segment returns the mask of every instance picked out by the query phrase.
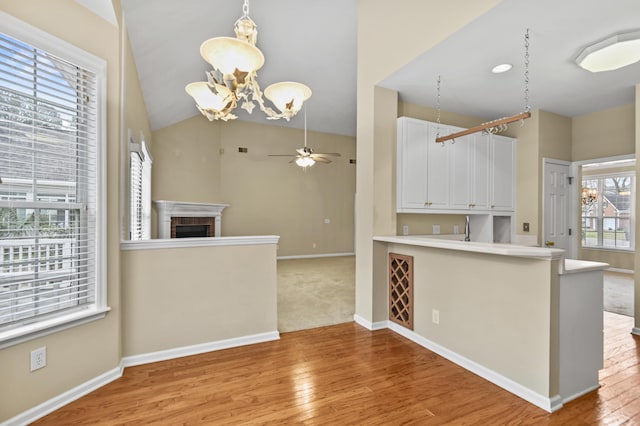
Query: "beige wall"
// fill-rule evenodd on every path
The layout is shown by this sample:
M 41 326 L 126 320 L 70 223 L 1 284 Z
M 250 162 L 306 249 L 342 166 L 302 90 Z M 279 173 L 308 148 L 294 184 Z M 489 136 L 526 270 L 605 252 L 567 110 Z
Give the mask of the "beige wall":
M 221 146 L 220 127 L 227 123 L 210 122 L 202 116 L 195 116 L 171 126 L 153 132 L 153 154 L 152 199 L 178 201 L 206 203 L 219 203 L 223 202 L 220 190 L 220 150 Z
M 630 104 L 572 118 L 572 161 L 581 161 L 635 153 L 635 104 Z
M 130 204 L 129 191 L 125 189 L 129 187 L 128 153 L 129 131 L 138 143 L 143 138 L 153 157 L 153 145 L 151 129 L 134 58 L 125 24 L 121 24 L 124 28 L 124 38 L 121 47 L 124 51 L 123 69 L 122 74 L 124 99 L 122 108 L 123 112 L 121 160 L 121 180 L 123 189 L 121 193 L 121 224 L 123 228 L 122 239 L 129 239 Z
M 120 360 L 120 285 L 119 245 L 120 235 L 119 217 L 120 209 L 119 177 L 120 93 L 119 77 L 120 73 L 119 30 L 72 0 L 43 1 L 29 0 L 18 1 L 0 0 L 0 9 L 49 33 L 81 48 L 105 60 L 107 64 L 107 138 L 105 142 L 107 149 L 107 212 L 109 225 L 107 231 L 107 278 L 108 304 L 112 309 L 106 318 L 0 350 L 0 422 L 65 392 L 119 366 Z M 47 346 L 47 367 L 29 373 L 29 351 L 43 346 Z
M 446 250 L 395 244 L 388 244 L 388 252 L 412 255 L 414 259 L 414 332 L 423 337 L 508 378 L 542 396 L 551 397 L 558 393 L 557 363 L 558 359 L 558 349 L 552 319 L 558 314 L 552 310 L 557 300 L 557 273 L 552 272 L 557 265 L 549 261 L 457 251 L 454 256 Z M 431 316 L 433 308 L 439 311 L 439 324 L 433 324 Z
M 309 131 L 306 143 L 317 152 L 336 152 L 342 154 L 329 164 L 317 164 L 305 170 L 289 162 L 291 157 L 269 157 L 269 154 L 291 154 L 304 145 L 304 131 L 281 126 L 234 121 L 223 123 L 211 122 L 199 115 L 172 126 L 154 132 L 154 160 L 153 199 L 231 204 L 223 211 L 222 234 L 229 236 L 252 235 L 280 235 L 278 256 L 353 253 L 354 225 L 355 165 L 348 161 L 355 158 L 355 141 L 352 137 Z M 239 153 L 238 147 L 248 148 L 248 153 Z
M 123 286 L 123 356 L 131 356 L 257 334 L 277 331 L 277 299 L 276 244 L 218 247 L 196 247 L 176 249 L 158 249 L 123 251 L 122 272 L 127 278 Z
M 463 0 L 444 2 L 417 0 L 401 0 L 393 3 L 393 13 L 389 13 L 389 2 L 382 0 L 358 0 L 357 142 L 358 162 L 357 176 L 356 235 L 356 314 L 369 322 L 383 314 L 374 311 L 374 306 L 381 306 L 374 294 L 374 250 L 372 238 L 378 229 L 395 231 L 394 216 L 387 213 L 390 208 L 389 201 L 393 196 L 394 189 L 386 185 L 378 189 L 375 168 L 380 166 L 379 158 L 389 152 L 389 145 L 394 146 L 395 137 L 391 138 L 389 130 L 398 113 L 397 103 L 390 102 L 389 97 L 375 89 L 377 83 L 475 18 L 497 4 L 499 0 Z M 424 16 L 438 17 L 425 25 Z M 388 218 L 389 224 L 376 219 L 379 215 Z M 381 116 L 387 116 L 386 120 L 378 127 Z M 384 148 L 382 140 L 388 139 Z M 388 192 L 378 195 L 378 190 Z

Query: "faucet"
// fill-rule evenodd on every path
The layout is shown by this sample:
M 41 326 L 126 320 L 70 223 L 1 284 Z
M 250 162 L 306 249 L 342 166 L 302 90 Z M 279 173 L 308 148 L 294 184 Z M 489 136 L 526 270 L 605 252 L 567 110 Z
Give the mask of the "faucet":
M 465 227 L 465 237 L 464 241 L 470 241 L 470 223 L 469 225 L 470 219 L 468 215 L 466 216 Z

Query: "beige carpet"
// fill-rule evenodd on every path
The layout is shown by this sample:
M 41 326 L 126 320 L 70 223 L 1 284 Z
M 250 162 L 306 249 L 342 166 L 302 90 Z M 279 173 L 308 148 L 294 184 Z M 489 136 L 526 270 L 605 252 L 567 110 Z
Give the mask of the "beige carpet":
M 334 257 L 307 259 L 279 260 L 277 265 L 278 269 L 278 328 L 280 332 L 287 332 L 353 321 L 355 305 L 355 256 Z
M 604 276 L 603 294 L 604 298 L 604 310 L 606 311 L 633 317 L 634 315 L 634 276 L 629 274 L 605 271 Z

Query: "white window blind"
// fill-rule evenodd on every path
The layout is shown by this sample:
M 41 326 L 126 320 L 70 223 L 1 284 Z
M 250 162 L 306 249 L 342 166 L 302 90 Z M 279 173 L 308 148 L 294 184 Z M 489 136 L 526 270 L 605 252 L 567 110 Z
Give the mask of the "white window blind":
M 40 322 L 51 324 L 53 318 L 105 303 L 102 287 L 98 287 L 99 229 L 99 138 L 101 126 L 98 99 L 101 74 L 1 33 L 0 35 L 0 337 L 13 330 Z
M 151 179 L 152 159 L 144 140 L 139 144 L 134 142 L 130 143 L 130 236 L 131 240 L 151 239 Z

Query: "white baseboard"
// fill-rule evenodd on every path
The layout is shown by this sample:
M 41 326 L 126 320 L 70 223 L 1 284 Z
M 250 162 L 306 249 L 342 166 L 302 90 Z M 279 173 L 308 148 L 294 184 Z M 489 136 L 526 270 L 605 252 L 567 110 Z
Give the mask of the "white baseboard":
M 388 326 L 391 330 L 460 366 L 473 373 L 499 386 L 517 396 L 549 412 L 553 412 L 561 408 L 563 404 L 560 396 L 546 397 L 504 376 L 454 352 L 411 331 L 388 320 Z
M 277 261 L 278 260 L 304 259 L 321 258 L 331 257 L 354 256 L 356 253 L 330 253 L 328 254 L 322 254 L 302 255 L 280 256 L 277 257 Z
M 631 332 L 632 334 L 640 336 L 640 327 L 634 327 Z
M 277 340 L 279 339 L 279 335 L 278 331 L 264 333 L 239 337 L 217 341 L 165 350 L 143 354 L 124 357 L 122 363 L 124 367 L 128 367 L 193 355 L 230 348 Z
M 113 369 L 51 399 L 40 404 L 10 419 L 5 423 L 2 424 L 5 426 L 10 426 L 27 425 L 78 399 L 103 386 L 121 377 L 123 372 L 122 363 L 121 366 Z
M 10 419 L 1 426 L 10 426 L 27 425 L 64 406 L 101 387 L 121 377 L 123 373 L 124 368 L 154 362 L 161 361 L 213 351 L 235 347 L 271 341 L 280 339 L 278 331 L 264 333 L 200 344 L 121 358 L 120 366 L 84 383 Z
M 362 317 L 356 314 L 354 314 L 354 321 L 358 324 L 367 329 L 373 331 L 388 328 L 388 321 L 373 322 L 369 321 Z

